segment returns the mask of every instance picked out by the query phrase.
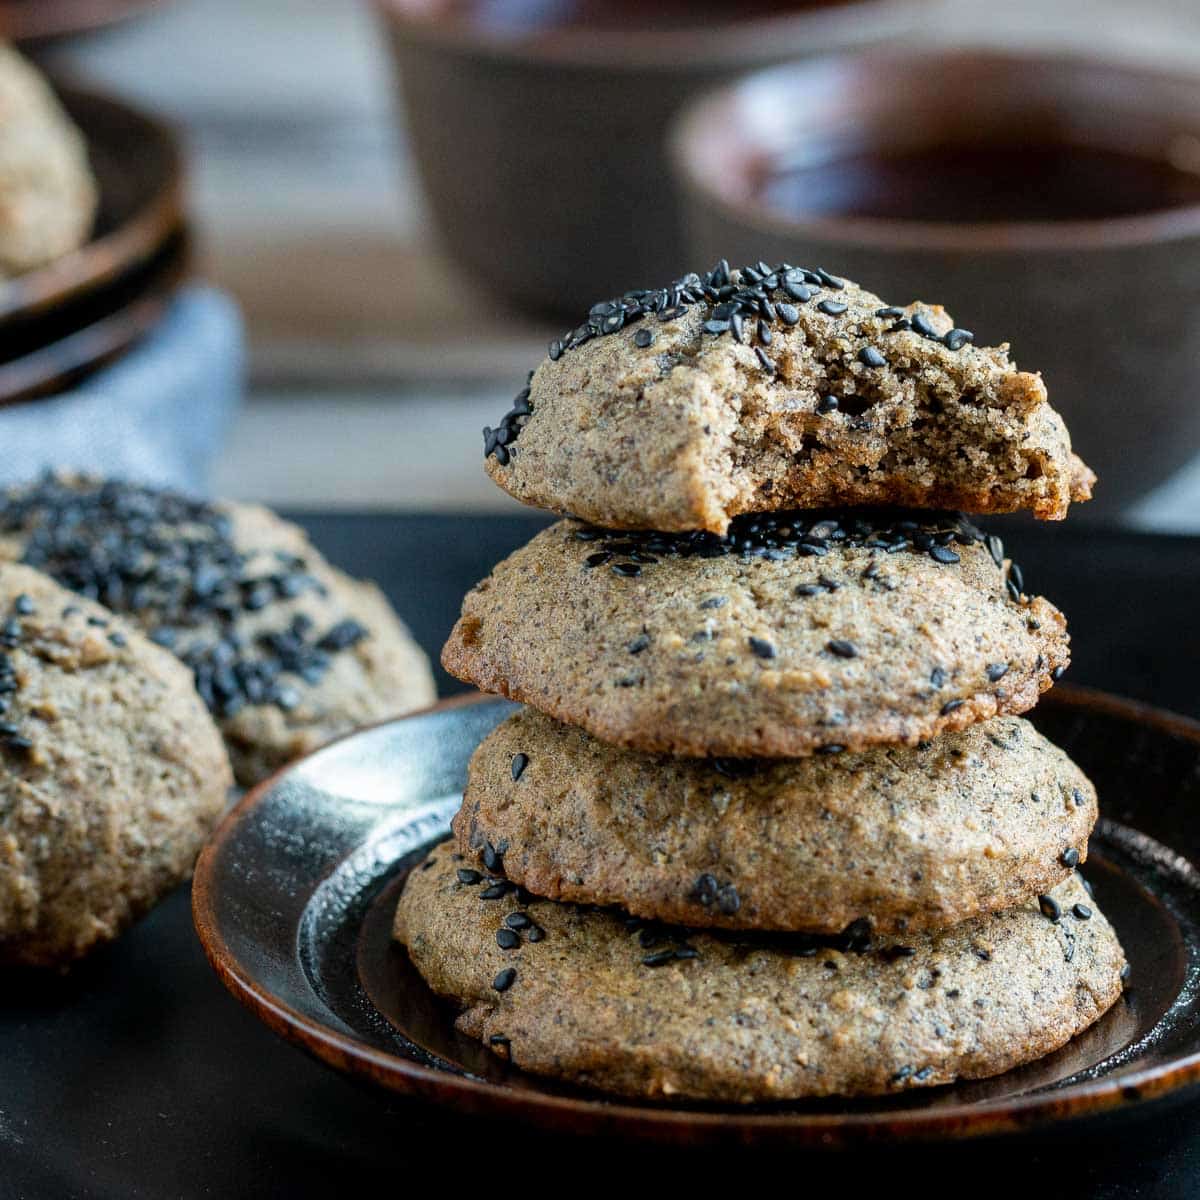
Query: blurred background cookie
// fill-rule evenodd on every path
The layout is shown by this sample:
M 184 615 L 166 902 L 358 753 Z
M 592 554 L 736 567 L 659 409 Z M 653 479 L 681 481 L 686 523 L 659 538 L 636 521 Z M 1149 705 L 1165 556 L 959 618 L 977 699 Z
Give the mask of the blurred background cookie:
M 436 694 L 427 660 L 374 584 L 351 579 L 325 561 L 300 528 L 257 506 L 214 504 L 143 486 L 84 478 L 49 476 L 0 496 L 0 558 L 19 559 L 50 574 L 66 586 L 124 613 L 192 668 L 197 689 L 223 730 L 239 783 L 251 785 L 282 764 L 355 727 L 429 704 Z
M 223 810 L 233 778 L 221 739 L 182 665 L 129 624 L 28 567 L 0 561 L 0 964 L 65 965 L 115 936 L 191 873 L 195 856 Z
M 16 275 L 50 262 L 81 246 L 90 233 L 99 196 L 82 137 L 36 69 L 8 44 L 0 42 L 0 277 Z

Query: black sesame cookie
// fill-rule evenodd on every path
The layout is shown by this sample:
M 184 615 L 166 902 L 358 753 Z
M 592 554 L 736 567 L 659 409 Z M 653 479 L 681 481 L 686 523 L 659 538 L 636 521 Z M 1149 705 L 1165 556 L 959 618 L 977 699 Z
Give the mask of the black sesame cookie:
M 457 1026 L 525 1070 L 629 1096 L 696 1098 L 740 1103 L 817 1096 L 878 1094 L 996 1074 L 1051 1052 L 1098 1019 L 1120 994 L 1124 956 L 1112 929 L 1074 875 L 1047 895 L 945 931 L 871 940 L 854 927 L 834 939 L 711 934 L 647 925 L 612 911 L 521 897 L 516 888 L 479 879 L 445 844 L 432 851 L 430 868 L 411 872 L 396 914 L 395 934 L 430 987 L 462 1009 Z
M 1071 501 L 1089 499 L 1094 475 L 1072 451 L 1066 425 L 1050 405 L 1040 376 L 1016 370 L 1005 347 L 981 348 L 936 305 L 891 306 L 858 286 L 820 271 L 762 264 L 731 272 L 724 262 L 701 278 L 693 273 L 660 290 L 638 291 L 594 306 L 584 324 L 554 345 L 498 428 L 484 430 L 486 467 L 491 478 L 520 501 L 612 527 L 724 532 L 736 513 L 834 505 L 897 504 L 987 513 L 1031 509 L 1039 518 L 1063 518 Z
M 0 964 L 62 966 L 111 939 L 191 873 L 196 854 L 222 812 L 233 778 L 222 740 L 182 663 L 104 608 L 67 591 L 42 574 L 24 566 L 0 563 Z
M 192 668 L 198 690 L 223 730 L 239 782 L 248 786 L 342 732 L 430 704 L 436 695 L 428 662 L 375 585 L 352 579 L 325 562 L 300 528 L 257 506 L 196 501 L 165 491 L 119 482 L 48 476 L 0 495 L 0 558 L 20 559 L 130 618 Z
M 770 514 L 736 519 L 725 539 L 708 534 L 607 533 L 576 521 L 557 522 L 501 563 L 468 596 L 441 657 L 447 671 L 481 688 L 531 705 L 616 746 L 689 756 L 793 757 L 926 739 L 998 714 L 1027 711 L 1068 663 L 1066 621 L 1045 598 L 1023 596 L 1020 571 L 1005 559 L 999 541 L 952 514 L 857 511 Z
M 862 917 L 877 931 L 893 933 L 944 926 L 1011 906 L 1060 884 L 1084 858 L 1097 813 L 1094 787 L 1068 757 L 1020 717 L 997 717 L 914 748 L 900 747 L 791 760 L 683 759 L 616 749 L 528 708 L 494 729 L 473 755 L 463 806 L 453 823 L 457 845 L 471 867 L 502 865 L 506 877 L 540 897 L 620 907 L 637 916 L 692 926 L 836 933 Z

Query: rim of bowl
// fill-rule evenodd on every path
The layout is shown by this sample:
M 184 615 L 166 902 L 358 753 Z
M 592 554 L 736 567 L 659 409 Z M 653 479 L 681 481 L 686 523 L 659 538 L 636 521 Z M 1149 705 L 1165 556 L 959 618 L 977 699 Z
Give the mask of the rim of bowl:
M 750 165 L 770 159 L 774 148 L 765 144 L 745 101 L 751 91 L 760 96 L 774 87 L 794 89 L 796 79 L 830 76 L 823 92 L 832 96 L 870 73 L 887 70 L 912 74 L 951 67 L 994 67 L 1044 71 L 1089 71 L 1138 83 L 1190 92 L 1194 108 L 1189 129 L 1180 121 L 1179 134 L 1190 133 L 1200 141 L 1200 74 L 1159 69 L 1078 51 L 1021 52 L 987 48 L 873 50 L 825 55 L 803 62 L 768 67 L 702 94 L 685 105 L 672 122 L 668 143 L 668 157 L 683 188 L 734 222 L 776 236 L 802 236 L 866 249 L 1014 253 L 1042 250 L 1067 251 L 1134 247 L 1200 235 L 1200 203 L 1184 204 L 1127 216 L 1048 221 L 942 222 L 913 219 L 828 215 L 791 215 L 762 201 L 744 181 Z M 740 170 L 722 174 L 713 169 L 723 143 L 737 148 L 723 158 L 735 159 Z
M 413 0 L 374 0 L 374 6 L 390 26 L 413 44 L 508 62 L 569 67 L 602 67 L 615 71 L 649 67 L 684 72 L 717 64 L 752 66 L 804 54 L 806 41 L 826 50 L 880 41 L 912 26 L 917 14 L 930 8 L 936 0 L 847 0 L 742 20 L 732 19 L 718 25 L 666 30 L 599 30 L 565 26 L 548 35 L 534 37 L 484 30 L 468 21 L 447 21 L 433 11 L 418 12 Z M 780 43 L 784 36 L 796 44 Z

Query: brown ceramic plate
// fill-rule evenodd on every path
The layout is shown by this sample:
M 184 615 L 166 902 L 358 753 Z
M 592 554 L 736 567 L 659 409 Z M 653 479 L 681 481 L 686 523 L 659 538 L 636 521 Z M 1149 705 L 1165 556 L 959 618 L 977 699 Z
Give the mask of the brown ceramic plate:
M 184 167 L 178 140 L 169 126 L 111 96 L 70 86 L 56 88 L 63 104 L 84 135 L 101 196 L 92 238 L 82 247 L 45 266 L 0 283 L 0 330 L 7 339 L 16 329 L 28 330 L 41 320 L 92 293 L 111 286 L 157 256 L 182 223 L 184 214 Z
M 1100 787 L 1104 814 L 1086 871 L 1133 964 L 1129 992 L 1097 1025 L 1054 1055 L 994 1079 L 865 1101 L 826 1101 L 739 1109 L 616 1101 L 521 1073 L 454 1031 L 452 1011 L 432 996 L 390 937 L 391 917 L 406 872 L 445 831 L 463 788 L 468 757 L 481 738 L 514 709 L 508 702 L 471 696 L 350 736 L 289 767 L 250 793 L 227 818 L 199 859 L 193 894 L 194 917 L 205 951 L 225 985 L 273 1030 L 339 1070 L 460 1111 L 506 1115 L 547 1128 L 604 1132 L 673 1142 L 844 1145 L 869 1141 L 972 1136 L 1022 1130 L 1147 1102 L 1200 1081 L 1200 877 L 1191 862 L 1200 856 L 1200 724 L 1100 693 L 1063 687 L 1050 694 L 1035 713 L 1036 724 L 1074 756 Z
M 119 357 L 157 323 L 186 276 L 191 258 L 191 240 L 186 228 L 178 230 L 155 257 L 109 286 L 67 305 L 39 324 L 33 336 L 13 336 L 0 341 L 0 407 L 57 394 Z

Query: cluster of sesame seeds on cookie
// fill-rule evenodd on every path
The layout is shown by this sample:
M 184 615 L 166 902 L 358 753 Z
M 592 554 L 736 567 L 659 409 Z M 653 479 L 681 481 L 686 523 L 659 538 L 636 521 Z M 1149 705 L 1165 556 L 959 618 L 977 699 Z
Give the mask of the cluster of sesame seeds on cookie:
M 777 328 L 795 326 L 800 320 L 800 307 L 814 302 L 816 311 L 835 320 L 849 313 L 850 305 L 834 297 L 845 289 L 846 282 L 822 268 L 798 267 L 784 261 L 772 267 L 763 261 L 734 270 L 725 259 L 703 275 L 691 271 L 663 288 L 633 290 L 593 305 L 585 321 L 547 347 L 551 362 L 598 337 L 615 335 L 631 324 L 653 316 L 662 324 L 677 320 L 696 306 L 704 306 L 703 334 L 715 338 L 727 335 L 742 344 L 753 347 L 759 367 L 771 377 L 777 369 L 770 352 Z M 957 352 L 974 341 L 973 332 L 957 327 L 940 334 L 920 309 L 909 315 L 901 307 L 885 306 L 873 311 L 873 317 L 893 322 L 883 330 L 884 336 L 907 331 Z M 501 465 L 508 465 L 511 447 L 533 411 L 530 401 L 532 374 L 497 428 L 484 427 L 485 458 L 493 455 Z M 887 367 L 887 354 L 871 343 L 860 348 L 856 359 L 870 369 Z M 657 337 L 650 326 L 637 329 L 632 340 L 638 349 L 651 349 Z M 826 397 L 825 413 L 838 407 L 837 397 Z
M 301 702 L 299 683 L 314 685 L 322 680 L 334 655 L 357 644 L 370 632 L 354 619 L 341 620 L 328 629 L 317 629 L 311 619 L 299 613 L 271 631 L 248 638 L 238 632 L 238 619 L 246 614 L 266 611 L 311 590 L 324 595 L 326 590 L 301 557 L 277 550 L 274 571 L 249 571 L 250 556 L 236 548 L 229 516 L 210 504 L 159 489 L 122 482 L 63 478 L 48 473 L 31 486 L 8 491 L 0 502 L 0 532 L 25 536 L 23 562 L 50 575 L 67 588 L 117 611 L 138 615 L 152 641 L 175 652 L 194 672 L 196 688 L 214 715 L 230 718 L 247 705 L 271 704 L 287 712 Z M 193 642 L 194 630 L 215 624 L 218 636 Z
M 575 540 L 597 544 L 597 549 L 583 560 L 587 570 L 606 566 L 619 577 L 637 578 L 644 567 L 655 565 L 663 556 L 709 558 L 733 556 L 783 562 L 803 558 L 822 558 L 838 547 L 871 549 L 890 554 L 905 552 L 925 555 L 940 565 L 951 566 L 961 561 L 953 547 L 986 544 L 998 568 L 1004 569 L 1003 546 L 998 539 L 985 534 L 963 514 L 910 510 L 861 508 L 836 510 L 800 510 L 744 514 L 734 518 L 725 536 L 702 531 L 676 533 L 652 531 L 604 530 L 587 524 L 573 533 Z M 1023 582 L 1017 569 L 1017 581 L 1009 588 L 1019 595 Z M 825 584 L 804 584 L 812 595 Z

